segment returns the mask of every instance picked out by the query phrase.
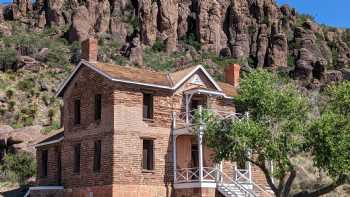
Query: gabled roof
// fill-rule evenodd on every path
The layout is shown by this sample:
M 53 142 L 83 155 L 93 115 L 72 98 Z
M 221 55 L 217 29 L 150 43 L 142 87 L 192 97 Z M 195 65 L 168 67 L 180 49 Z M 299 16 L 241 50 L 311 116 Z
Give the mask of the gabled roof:
M 204 74 L 216 89 L 216 91 L 224 93 L 228 98 L 232 96 L 235 90 L 228 90 L 232 87 L 234 89 L 234 87 L 229 84 L 220 82 L 220 86 L 201 65 L 189 67 L 175 72 L 169 73 L 158 72 L 152 71 L 142 68 L 130 67 L 111 64 L 102 63 L 96 62 L 89 62 L 82 60 L 76 67 L 70 75 L 67 80 L 62 83 L 57 93 L 57 96 L 62 96 L 66 88 L 75 75 L 82 66 L 85 66 L 93 70 L 112 81 L 137 85 L 169 90 L 173 91 L 177 89 L 195 73 L 199 71 L 203 72 Z

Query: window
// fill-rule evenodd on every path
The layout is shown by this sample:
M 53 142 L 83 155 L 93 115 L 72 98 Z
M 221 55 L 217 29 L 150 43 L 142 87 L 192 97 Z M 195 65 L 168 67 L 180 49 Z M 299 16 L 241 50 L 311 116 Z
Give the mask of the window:
M 153 119 L 153 95 L 145 93 L 143 95 L 143 118 L 146 119 Z
M 95 141 L 94 146 L 94 159 L 93 168 L 94 172 L 100 172 L 101 164 L 101 140 L 97 140 L 99 141 Z
M 101 100 L 102 98 L 101 94 L 97 94 L 96 96 L 95 94 L 95 106 L 94 104 L 95 108 L 95 120 L 97 121 L 101 120 L 102 104 Z
M 80 156 L 81 156 L 80 154 L 81 144 L 78 144 L 74 145 L 74 161 L 73 172 L 76 173 L 80 173 Z
M 42 153 L 42 177 L 47 177 L 48 173 L 48 150 L 43 150 Z
M 142 166 L 144 170 L 153 170 L 154 168 L 154 154 L 153 150 L 154 142 L 155 141 L 151 140 L 144 139 L 143 142 L 143 155 Z
M 76 125 L 80 124 L 81 116 L 80 105 L 81 107 L 80 99 L 76 99 L 74 102 L 74 124 Z

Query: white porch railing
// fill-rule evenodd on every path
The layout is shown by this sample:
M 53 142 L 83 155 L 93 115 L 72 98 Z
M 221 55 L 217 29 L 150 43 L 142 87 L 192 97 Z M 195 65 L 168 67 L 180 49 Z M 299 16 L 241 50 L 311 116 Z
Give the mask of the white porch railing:
M 244 183 L 250 183 L 251 181 L 250 175 L 250 171 L 247 169 L 236 169 L 235 172 L 235 179 L 237 182 Z
M 187 168 L 177 169 L 176 172 L 176 176 L 175 183 L 181 183 L 196 182 L 200 181 L 207 182 L 215 182 L 217 177 L 217 171 L 215 168 L 207 167 L 203 167 L 203 178 L 201 179 L 200 177 L 199 168 Z
M 177 127 L 178 128 L 182 128 L 192 126 L 195 119 L 195 113 L 199 110 L 192 110 L 188 112 L 186 112 L 176 113 L 175 111 L 173 114 L 173 119 L 175 119 Z M 212 113 L 220 119 L 228 119 L 237 120 L 241 119 L 246 116 L 239 113 L 226 111 L 223 111 L 215 109 L 205 109 L 203 108 L 202 110 L 203 112 L 208 111 Z
M 248 176 L 246 170 L 237 170 L 234 177 L 229 176 L 224 173 L 217 168 L 209 167 L 203 167 L 203 179 L 200 178 L 199 168 L 187 168 L 177 169 L 176 171 L 175 184 L 187 183 L 200 182 L 212 182 L 216 184 L 221 187 L 225 187 L 230 185 L 234 185 L 238 189 L 247 196 L 251 196 L 254 197 L 259 196 L 272 197 L 273 195 L 252 181 L 251 182 Z M 244 185 L 250 183 L 253 189 L 247 189 Z

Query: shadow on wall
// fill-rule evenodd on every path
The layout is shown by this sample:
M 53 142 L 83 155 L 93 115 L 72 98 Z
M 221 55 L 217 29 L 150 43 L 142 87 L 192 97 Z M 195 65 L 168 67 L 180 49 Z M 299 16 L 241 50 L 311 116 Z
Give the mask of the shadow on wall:
M 169 140 L 168 139 L 167 153 L 165 156 L 164 161 L 166 161 L 165 166 L 165 171 L 164 182 L 166 189 L 166 197 L 175 197 L 174 190 L 170 188 L 172 188 L 173 176 L 173 171 L 172 147 L 172 133 L 170 133 Z

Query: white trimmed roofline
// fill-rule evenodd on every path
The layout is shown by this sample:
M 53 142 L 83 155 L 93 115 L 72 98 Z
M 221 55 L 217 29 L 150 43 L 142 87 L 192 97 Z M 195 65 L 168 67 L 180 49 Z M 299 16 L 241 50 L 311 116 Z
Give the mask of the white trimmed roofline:
M 43 146 L 52 144 L 57 143 L 63 141 L 64 137 L 61 137 L 61 138 L 54 140 L 42 143 L 35 145 L 34 148 L 40 147 Z
M 138 82 L 127 80 L 125 80 L 114 78 L 98 69 L 93 65 L 93 63 L 88 62 L 85 60 L 81 60 L 77 66 L 75 68 L 70 75 L 64 82 L 60 84 L 59 89 L 56 94 L 56 97 L 59 97 L 64 89 L 68 84 L 82 65 L 84 65 L 90 68 L 108 79 L 112 81 L 131 84 L 145 86 L 163 89 L 175 91 L 178 88 L 196 72 L 200 70 L 205 74 L 218 91 L 223 92 L 221 88 L 220 87 L 205 69 L 202 65 L 199 65 L 172 87 L 170 86 L 165 86 L 147 83 Z M 226 98 L 232 98 L 227 96 L 224 92 L 223 95 Z

